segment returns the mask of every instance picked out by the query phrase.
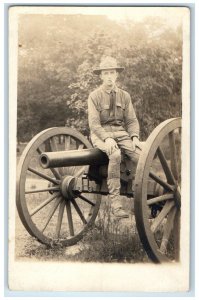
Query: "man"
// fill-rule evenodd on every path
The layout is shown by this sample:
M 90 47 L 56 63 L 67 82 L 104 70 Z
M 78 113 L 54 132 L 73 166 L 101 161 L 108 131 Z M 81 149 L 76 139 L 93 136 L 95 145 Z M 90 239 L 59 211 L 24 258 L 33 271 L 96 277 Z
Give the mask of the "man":
M 124 68 L 118 66 L 117 61 L 113 58 L 108 56 L 102 58 L 99 68 L 94 70 L 94 74 L 100 75 L 102 81 L 102 85 L 90 94 L 88 100 L 88 117 L 91 134 L 91 140 L 94 146 L 105 152 L 109 158 L 107 183 L 110 195 L 112 212 L 115 217 L 122 218 L 128 217 L 128 215 L 122 208 L 120 196 L 120 174 L 121 150 L 134 162 L 136 167 L 139 155 L 138 147 L 140 149 L 139 134 L 139 125 L 131 100 L 129 93 L 117 87 L 116 82 L 118 74 L 124 70 Z

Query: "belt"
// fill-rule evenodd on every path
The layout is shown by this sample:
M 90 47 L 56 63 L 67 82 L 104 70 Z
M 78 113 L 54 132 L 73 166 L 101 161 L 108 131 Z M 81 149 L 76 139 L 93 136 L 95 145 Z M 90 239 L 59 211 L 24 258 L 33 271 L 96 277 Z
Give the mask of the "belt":
M 125 131 L 125 130 L 122 125 L 110 125 L 106 124 L 101 126 L 108 131 L 116 131 L 114 130 L 121 131 Z

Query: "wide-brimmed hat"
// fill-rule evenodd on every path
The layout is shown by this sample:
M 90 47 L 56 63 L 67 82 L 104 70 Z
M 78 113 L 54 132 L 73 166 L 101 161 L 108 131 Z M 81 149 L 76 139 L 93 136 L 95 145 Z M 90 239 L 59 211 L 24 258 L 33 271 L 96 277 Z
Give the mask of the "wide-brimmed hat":
M 117 70 L 115 71 L 122 72 L 124 69 L 125 68 L 118 66 L 117 61 L 115 58 L 108 56 L 102 58 L 100 63 L 99 68 L 93 70 L 93 71 L 94 74 L 98 75 L 100 74 L 102 70 L 115 69 Z

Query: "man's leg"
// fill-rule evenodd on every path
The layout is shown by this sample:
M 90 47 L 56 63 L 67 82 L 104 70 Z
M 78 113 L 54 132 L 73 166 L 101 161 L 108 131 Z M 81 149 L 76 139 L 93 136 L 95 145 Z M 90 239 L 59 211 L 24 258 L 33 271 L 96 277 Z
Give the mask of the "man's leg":
M 109 157 L 108 172 L 107 184 L 109 192 L 109 196 L 111 201 L 111 205 L 112 211 L 115 216 L 116 217 L 123 218 L 127 218 L 130 216 L 123 210 L 122 206 L 120 194 L 120 186 L 121 188 L 120 179 L 120 171 L 121 155 L 121 151 L 117 148 L 112 154 L 107 157 Z
M 117 142 L 118 145 L 130 159 L 133 163 L 133 169 L 135 175 L 137 165 L 141 151 L 140 149 L 136 147 L 136 149 L 133 148 L 133 144 L 131 139 L 129 138 L 121 140 L 118 139 Z
M 110 195 L 111 203 L 112 203 L 112 207 L 116 208 L 121 207 L 121 204 L 119 200 L 120 190 L 120 171 L 121 155 L 121 151 L 118 149 L 108 156 L 109 158 L 108 170 L 108 174 L 107 183 Z
M 109 159 L 108 170 L 107 184 L 109 192 L 109 199 L 110 197 L 112 211 L 115 216 L 121 218 L 127 218 L 128 214 L 122 209 L 122 206 L 120 194 L 120 185 L 121 187 L 120 180 L 120 169 L 121 157 L 121 153 L 120 149 L 116 149 L 110 156 L 107 152 L 106 145 L 102 140 L 94 138 L 96 139 L 92 140 L 94 146 L 106 153 Z
M 134 165 L 137 165 L 141 151 L 140 149 L 136 147 L 136 149 L 133 148 L 133 144 L 132 140 L 127 138 L 128 139 L 124 139 L 120 141 L 118 138 L 117 142 L 118 146 L 119 146 L 121 150 L 122 149 L 127 156 L 136 164 Z
M 132 185 L 133 191 L 134 189 L 134 179 L 136 172 L 138 162 L 141 151 L 139 148 L 134 149 L 133 144 L 131 139 L 127 137 L 128 138 L 117 142 L 119 146 L 132 162 L 132 171 L 131 169 L 133 180 Z M 131 209 L 131 213 L 134 213 L 134 200 L 132 199 Z

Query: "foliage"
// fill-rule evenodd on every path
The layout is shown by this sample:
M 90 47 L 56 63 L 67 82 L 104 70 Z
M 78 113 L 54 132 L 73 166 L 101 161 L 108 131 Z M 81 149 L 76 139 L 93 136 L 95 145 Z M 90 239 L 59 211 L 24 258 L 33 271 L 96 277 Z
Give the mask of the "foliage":
M 92 73 L 92 69 L 99 64 L 102 55 L 114 55 L 125 68 L 118 81 L 118 85 L 130 93 L 140 123 L 142 140 L 146 138 L 155 126 L 167 118 L 181 115 L 181 106 L 182 40 L 181 28 L 171 28 L 161 20 L 157 18 L 149 18 L 143 22 L 135 23 L 128 21 L 123 25 L 110 20 L 104 16 L 68 15 L 36 15 L 21 17 L 19 26 L 18 95 L 18 141 L 28 141 L 37 133 L 46 128 L 56 126 L 66 126 L 75 127 L 86 135 L 89 134 L 87 118 L 87 100 L 89 93 L 100 84 L 100 78 Z

